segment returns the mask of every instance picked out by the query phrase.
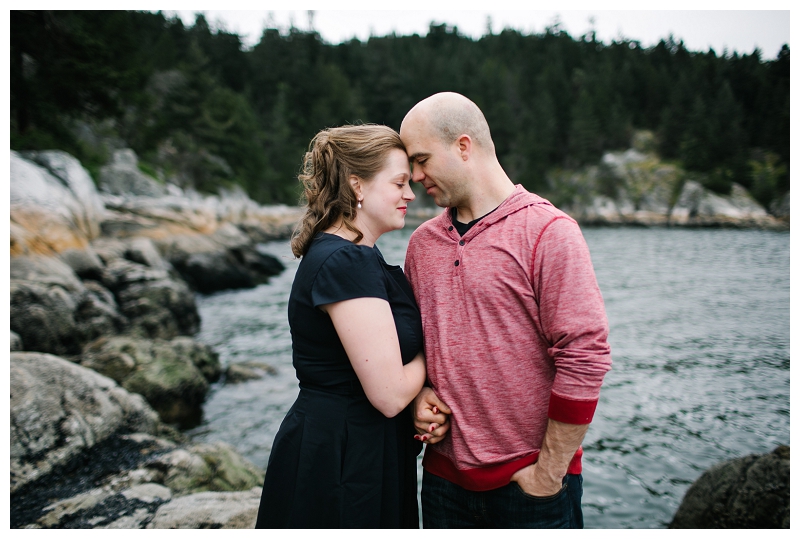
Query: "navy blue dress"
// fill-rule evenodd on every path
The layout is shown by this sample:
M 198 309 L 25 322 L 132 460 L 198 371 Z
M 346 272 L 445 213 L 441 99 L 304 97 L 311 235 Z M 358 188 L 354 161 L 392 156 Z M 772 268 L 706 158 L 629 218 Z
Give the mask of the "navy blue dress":
M 409 363 L 423 347 L 421 318 L 412 291 L 400 267 L 387 265 L 377 247 L 359 246 L 338 236 L 324 233 L 316 236 L 299 265 L 291 291 L 288 309 L 293 348 L 293 361 L 300 388 L 298 397 L 282 423 L 275 439 L 269 460 L 255 528 L 418 528 L 416 460 L 423 444 L 415 440 L 410 406 L 393 418 L 387 418 L 369 403 L 329 316 L 318 306 L 359 297 L 377 297 L 389 302 L 395 321 L 403 363 Z

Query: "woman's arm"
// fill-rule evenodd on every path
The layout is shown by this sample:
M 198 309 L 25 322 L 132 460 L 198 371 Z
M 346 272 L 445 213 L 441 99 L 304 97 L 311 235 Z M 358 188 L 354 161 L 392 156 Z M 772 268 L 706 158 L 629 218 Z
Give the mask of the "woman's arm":
M 330 316 L 339 337 L 366 394 L 372 405 L 387 417 L 394 417 L 408 405 L 420 391 L 426 377 L 426 367 L 423 353 L 419 354 L 407 365 L 402 364 L 401 353 L 393 316 L 388 302 L 379 298 L 363 297 L 320 306 Z

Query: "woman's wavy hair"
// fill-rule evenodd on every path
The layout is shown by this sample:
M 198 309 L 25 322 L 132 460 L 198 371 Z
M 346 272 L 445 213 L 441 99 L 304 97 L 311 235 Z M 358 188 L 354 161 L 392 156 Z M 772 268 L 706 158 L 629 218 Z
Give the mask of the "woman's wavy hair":
M 306 212 L 293 234 L 291 241 L 292 252 L 299 258 L 305 255 L 315 235 L 333 225 L 341 218 L 344 227 L 356 234 L 355 244 L 364 237 L 354 224 L 357 200 L 349 179 L 352 174 L 364 181 L 370 181 L 386 165 L 389 153 L 395 149 L 406 151 L 398 133 L 386 126 L 369 124 L 323 129 L 313 138 L 305 155 L 302 168 L 298 178 L 304 187 L 303 197 L 307 207 Z

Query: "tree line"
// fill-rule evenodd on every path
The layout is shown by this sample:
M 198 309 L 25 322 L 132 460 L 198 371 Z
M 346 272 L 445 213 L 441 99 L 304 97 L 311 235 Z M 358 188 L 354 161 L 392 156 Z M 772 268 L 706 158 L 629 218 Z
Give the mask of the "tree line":
M 635 130 L 652 130 L 658 154 L 696 174 L 707 187 L 726 194 L 734 182 L 744 185 L 765 205 L 789 190 L 789 48 L 786 44 L 775 58 L 765 60 L 758 49 L 749 54 L 691 51 L 671 36 L 648 48 L 628 38 L 604 44 L 591 32 L 574 38 L 555 23 L 536 35 L 508 29 L 475 39 L 459 34 L 457 27 L 431 24 L 427 35 L 391 35 L 329 45 L 315 30 L 265 28 L 258 44 L 246 48 L 237 34 L 210 27 L 202 14 L 189 26 L 160 12 L 118 11 L 10 11 L 11 148 L 16 150 L 63 149 L 77 156 L 94 173 L 110 156 L 86 135 L 107 137 L 138 152 L 144 171 L 202 191 L 215 192 L 219 186 L 240 185 L 257 201 L 295 203 L 299 194 L 296 177 L 302 157 L 313 134 L 324 127 L 371 122 L 398 128 L 406 112 L 418 101 L 438 91 L 456 91 L 469 97 L 481 107 L 490 125 L 500 161 L 512 179 L 539 193 L 545 190 L 548 170 L 576 168 L 597 162 L 604 151 L 626 149 Z

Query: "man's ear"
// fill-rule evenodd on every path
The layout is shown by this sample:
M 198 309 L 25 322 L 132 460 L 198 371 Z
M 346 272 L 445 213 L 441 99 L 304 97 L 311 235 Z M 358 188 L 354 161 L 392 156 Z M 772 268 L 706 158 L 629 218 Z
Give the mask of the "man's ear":
M 460 153 L 462 160 L 467 161 L 470 157 L 473 150 L 473 143 L 470 136 L 466 134 L 463 134 L 458 137 L 456 141 L 456 145 Z
M 349 181 L 352 187 L 358 201 L 362 198 L 361 187 L 361 182 L 358 177 L 354 175 L 349 175 Z

